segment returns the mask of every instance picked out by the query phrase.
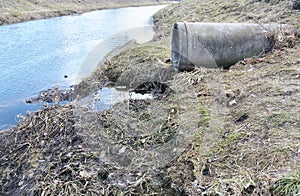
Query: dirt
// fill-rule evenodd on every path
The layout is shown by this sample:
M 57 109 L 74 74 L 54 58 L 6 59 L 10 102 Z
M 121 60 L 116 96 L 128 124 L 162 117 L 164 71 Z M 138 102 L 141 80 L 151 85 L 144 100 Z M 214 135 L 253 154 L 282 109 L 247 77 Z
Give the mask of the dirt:
M 58 87 L 52 87 L 52 88 L 45 90 L 41 91 L 37 96 L 29 98 L 25 102 L 29 104 L 42 102 L 47 103 L 59 103 L 63 101 L 68 101 L 68 102 L 72 101 L 73 95 L 73 90 L 72 88 L 68 89 L 61 89 Z
M 99 66 L 90 77 L 73 90 L 84 96 L 102 87 L 99 83 L 113 82 L 117 85 L 134 88 L 146 82 L 156 82 L 165 84 L 173 91 L 165 96 L 154 100 L 129 100 L 116 104 L 109 110 L 98 112 L 91 110 L 89 105 L 76 102 L 61 106 L 55 105 L 21 118 L 21 122 L 13 129 L 3 132 L 0 136 L 0 170 L 1 178 L 0 185 L 2 194 L 11 195 L 31 194 L 44 195 L 206 195 L 285 195 L 274 192 L 279 180 L 298 172 L 300 159 L 300 104 L 299 100 L 300 92 L 300 50 L 299 33 L 300 11 L 293 8 L 293 2 L 272 0 L 266 1 L 241 0 L 236 1 L 206 1 L 186 0 L 181 3 L 169 6 L 154 16 L 157 33 L 154 41 L 142 45 L 132 46 Z M 292 25 L 295 34 L 274 34 L 275 46 L 270 53 L 240 61 L 227 70 L 199 68 L 190 72 L 172 72 L 170 57 L 171 26 L 177 21 L 222 22 L 251 22 L 260 23 L 274 22 Z

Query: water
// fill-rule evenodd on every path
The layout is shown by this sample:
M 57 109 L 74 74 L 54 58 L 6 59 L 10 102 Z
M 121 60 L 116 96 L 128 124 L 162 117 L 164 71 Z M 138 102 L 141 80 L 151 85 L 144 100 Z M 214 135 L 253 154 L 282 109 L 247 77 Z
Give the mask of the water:
M 154 97 L 151 93 L 141 94 L 133 92 L 125 91 L 124 89 L 112 88 L 105 87 L 95 93 L 94 96 L 88 96 L 84 98 L 77 101 L 76 104 L 80 105 L 95 111 L 100 111 L 111 108 L 114 105 L 120 102 L 130 100 L 128 99 L 141 100 L 145 100 L 154 99 Z
M 119 32 L 135 28 L 149 26 L 151 23 L 151 16 L 165 6 L 148 6 L 144 7 L 126 8 L 96 11 L 79 15 L 32 21 L 16 24 L 0 26 L 0 130 L 14 125 L 18 120 L 15 115 L 21 114 L 25 115 L 27 111 L 33 111 L 40 108 L 40 104 L 31 105 L 25 104 L 24 100 L 35 95 L 40 91 L 54 86 L 67 87 L 75 82 L 76 78 L 88 75 L 92 69 L 96 66 L 97 61 L 104 56 L 106 51 L 102 51 L 98 58 L 92 58 L 94 62 L 85 60 L 91 57 L 91 51 L 95 50 L 103 40 Z M 123 38 L 114 39 L 115 44 L 110 44 L 110 48 L 116 47 L 118 43 L 126 42 L 130 36 L 125 33 Z M 83 69 L 84 65 L 92 64 L 87 69 Z

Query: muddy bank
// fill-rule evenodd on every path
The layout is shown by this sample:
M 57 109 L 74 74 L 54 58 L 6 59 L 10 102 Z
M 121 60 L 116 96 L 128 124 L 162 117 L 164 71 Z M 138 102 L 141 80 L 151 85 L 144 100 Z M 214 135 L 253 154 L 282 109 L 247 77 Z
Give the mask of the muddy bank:
M 25 193 L 33 194 L 130 195 L 152 194 L 163 195 L 283 195 L 299 193 L 299 189 L 285 189 L 285 182 L 295 182 L 299 184 L 300 157 L 299 148 L 300 70 L 299 11 L 291 9 L 293 5 L 288 1 L 254 1 L 250 0 L 228 1 L 202 1 L 190 0 L 165 8 L 154 17 L 157 31 L 156 41 L 128 48 L 102 64 L 81 84 L 83 89 L 93 88 L 104 78 L 119 84 L 137 84 L 147 81 L 158 81 L 168 85 L 174 91 L 167 96 L 156 100 L 128 100 L 117 104 L 109 110 L 100 112 L 90 111 L 87 106 L 74 103 L 63 106 L 51 106 L 21 119 L 21 123 L 11 130 L 0 135 L 0 160 L 1 190 L 3 194 L 18 195 Z M 263 23 L 274 22 L 292 25 L 295 29 L 295 35 L 278 34 L 274 36 L 279 44 L 267 55 L 242 60 L 228 70 L 214 69 L 197 69 L 191 72 L 173 73 L 169 71 L 171 67 L 170 34 L 174 21 L 194 21 L 203 22 L 254 22 Z
M 300 50 L 299 49 L 299 11 L 295 10 L 292 2 L 282 1 L 245 1 L 210 2 L 185 1 L 180 4 L 171 5 L 154 16 L 154 21 L 157 31 L 155 41 L 138 47 L 129 49 L 112 59 L 108 64 L 104 64 L 102 69 L 95 72 L 91 79 L 104 75 L 111 80 L 120 83 L 126 78 L 130 78 L 130 82 L 136 82 L 155 78 L 153 72 L 159 70 L 161 76 L 168 76 L 162 69 L 167 69 L 172 65 L 167 61 L 170 57 L 170 37 L 173 23 L 178 21 L 219 22 L 239 22 L 268 23 L 273 22 L 291 25 L 294 29 L 293 33 L 282 32 L 274 36 L 275 46 L 270 53 L 263 56 L 246 59 L 239 62 L 228 70 L 220 70 L 198 69 L 189 73 L 178 73 L 165 80 L 175 91 L 175 97 L 182 98 L 193 97 L 193 101 L 177 102 L 176 113 L 185 121 L 178 124 L 189 127 L 196 132 L 183 153 L 175 158 L 169 165 L 165 166 L 165 178 L 170 179 L 171 187 L 178 191 L 182 189 L 185 194 L 191 195 L 208 194 L 214 195 L 218 193 L 236 195 L 255 194 L 283 194 L 277 191 L 283 187 L 278 186 L 278 181 L 298 172 L 299 150 L 297 139 L 299 135 L 297 128 L 299 115 L 293 112 L 299 108 L 299 104 L 296 100 L 299 93 L 299 87 L 298 83 Z M 163 100 L 164 104 L 172 106 L 174 100 Z M 182 88 L 193 90 L 183 92 Z M 198 122 L 189 122 L 193 119 Z M 193 105 L 193 109 L 187 107 Z M 108 128 L 114 127 L 108 124 Z M 290 130 L 287 135 L 286 129 Z M 287 140 L 290 145 L 286 145 Z
M 72 101 L 73 97 L 73 88 L 67 89 L 61 89 L 58 87 L 52 87 L 52 88 L 45 90 L 41 91 L 37 96 L 25 100 L 25 102 L 29 104 L 36 103 L 40 103 L 44 102 L 49 103 L 58 103 L 62 101 L 68 101 L 68 102 Z

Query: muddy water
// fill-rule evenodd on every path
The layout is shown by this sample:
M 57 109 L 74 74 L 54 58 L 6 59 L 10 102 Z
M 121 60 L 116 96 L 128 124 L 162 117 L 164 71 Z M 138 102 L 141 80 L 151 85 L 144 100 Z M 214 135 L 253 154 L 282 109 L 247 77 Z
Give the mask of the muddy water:
M 24 100 L 37 94 L 41 90 L 49 88 L 53 86 L 66 87 L 73 84 L 77 80 L 89 74 L 105 54 L 114 48 L 125 43 L 130 39 L 135 38 L 125 32 L 126 30 L 138 28 L 146 27 L 152 24 L 151 17 L 157 11 L 165 6 L 151 6 L 131 8 L 126 8 L 96 11 L 75 16 L 68 16 L 49 19 L 32 21 L 28 22 L 4 26 L 0 26 L 0 130 L 7 128 L 17 123 L 16 115 L 21 114 L 25 115 L 27 111 L 33 111 L 40 108 L 42 104 L 30 105 L 26 104 Z M 99 47 L 100 42 L 121 31 L 125 31 L 118 39 L 112 39 L 112 42 L 105 43 L 107 48 Z M 147 33 L 152 28 L 146 28 Z

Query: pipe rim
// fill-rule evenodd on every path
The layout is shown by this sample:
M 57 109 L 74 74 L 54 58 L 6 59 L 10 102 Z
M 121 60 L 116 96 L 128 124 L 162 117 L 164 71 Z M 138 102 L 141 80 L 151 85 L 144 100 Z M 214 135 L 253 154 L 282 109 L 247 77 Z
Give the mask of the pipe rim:
M 181 60 L 180 50 L 181 52 L 180 43 L 180 35 L 178 28 L 178 24 L 176 23 L 174 23 L 172 37 L 173 35 L 172 42 L 172 61 L 173 67 L 176 71 L 177 70 L 179 69 L 179 65 Z M 174 37 L 176 36 L 177 38 Z

